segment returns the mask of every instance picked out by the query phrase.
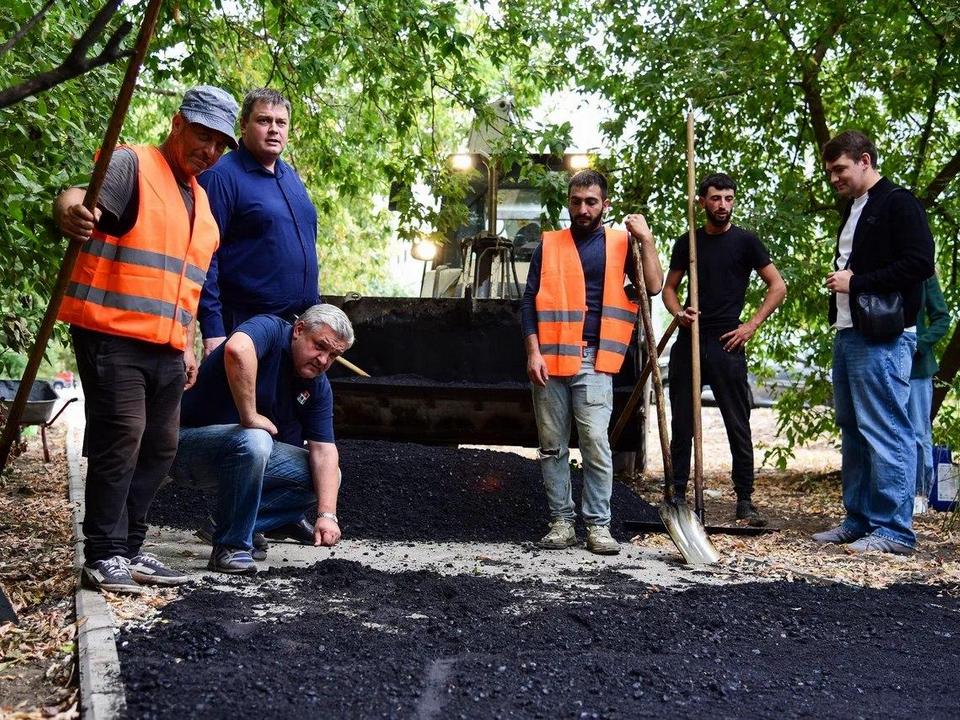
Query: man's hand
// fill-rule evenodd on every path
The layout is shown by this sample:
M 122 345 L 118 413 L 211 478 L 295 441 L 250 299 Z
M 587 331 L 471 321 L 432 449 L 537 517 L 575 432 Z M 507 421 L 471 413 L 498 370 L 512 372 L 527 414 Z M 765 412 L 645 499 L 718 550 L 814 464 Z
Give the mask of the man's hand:
M 853 275 L 853 271 L 848 270 L 839 270 L 828 274 L 824 285 L 830 290 L 836 293 L 849 293 L 850 279 Z
M 87 240 L 91 235 L 102 214 L 100 208 L 95 208 L 92 214 L 81 202 L 69 206 L 56 214 L 55 220 L 62 233 L 70 239 L 81 241 Z
M 278 435 L 278 430 L 272 421 L 265 416 L 258 413 L 255 413 L 247 418 L 241 417 L 241 425 L 248 428 L 255 429 L 262 429 L 268 432 L 272 436 Z
M 742 347 L 750 340 L 755 333 L 757 328 L 754 324 L 748 322 L 741 325 L 735 330 L 726 333 L 720 336 L 721 342 L 724 342 L 724 350 L 729 352 Z
M 205 338 L 203 341 L 203 352 L 205 358 L 210 356 L 214 350 L 222 344 L 226 340 L 226 336 L 222 337 Z
M 184 352 L 184 362 L 186 377 L 186 382 L 184 388 L 186 390 L 192 387 L 196 382 L 198 375 L 198 365 L 195 354 L 192 347 L 187 347 Z
M 643 241 L 647 241 L 652 239 L 652 234 L 643 214 L 631 214 L 626 216 L 625 223 L 627 229 L 634 238 Z
M 339 525 L 333 519 L 322 517 L 318 517 L 316 521 L 314 530 L 315 538 L 315 545 L 329 547 L 333 546 L 341 539 L 341 531 Z
M 538 352 L 528 355 L 527 364 L 527 371 L 528 377 L 536 386 L 545 387 L 549 378 L 549 374 L 546 363 L 542 355 Z
M 680 325 L 685 328 L 690 328 L 693 324 L 700 312 L 691 307 L 686 307 L 676 314 L 676 316 Z

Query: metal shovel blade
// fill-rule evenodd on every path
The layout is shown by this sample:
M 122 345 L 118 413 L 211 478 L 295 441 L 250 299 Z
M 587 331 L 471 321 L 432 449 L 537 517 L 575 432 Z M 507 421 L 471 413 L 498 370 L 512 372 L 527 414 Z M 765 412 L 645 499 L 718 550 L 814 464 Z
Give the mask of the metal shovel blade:
M 693 565 L 714 564 L 719 560 L 720 554 L 708 537 L 703 526 L 691 508 L 685 504 L 680 506 L 664 502 L 659 507 L 659 513 L 662 521 L 675 545 L 681 553 L 686 563 Z

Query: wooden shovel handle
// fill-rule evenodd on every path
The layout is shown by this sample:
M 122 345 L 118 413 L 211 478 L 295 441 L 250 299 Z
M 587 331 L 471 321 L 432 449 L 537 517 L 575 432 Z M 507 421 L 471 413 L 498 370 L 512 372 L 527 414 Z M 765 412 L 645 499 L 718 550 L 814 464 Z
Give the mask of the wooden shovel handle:
M 693 419 L 693 428 L 695 511 L 702 523 L 704 514 L 703 489 L 702 426 L 701 421 L 701 383 L 699 317 L 695 316 L 691 329 L 691 359 Z M 688 277 L 690 306 L 699 310 L 698 278 L 696 244 L 695 197 L 696 193 L 694 118 L 692 104 L 686 117 L 686 142 L 689 242 L 689 268 Z
M 636 407 L 645 394 L 645 384 L 651 372 L 651 364 L 657 362 L 664 350 L 669 340 L 679 323 L 678 318 L 674 318 L 662 336 L 656 348 L 656 355 L 648 357 L 637 382 L 615 425 L 610 434 L 610 445 L 614 447 L 619 440 Z

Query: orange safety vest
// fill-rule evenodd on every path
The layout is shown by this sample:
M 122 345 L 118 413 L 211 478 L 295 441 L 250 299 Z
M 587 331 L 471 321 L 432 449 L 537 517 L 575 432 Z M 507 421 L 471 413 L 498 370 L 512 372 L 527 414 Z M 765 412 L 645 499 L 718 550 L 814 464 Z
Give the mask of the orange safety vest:
M 580 369 L 583 346 L 583 327 L 587 308 L 584 273 L 571 231 L 567 229 L 543 233 L 540 287 L 535 303 L 540 350 L 551 376 L 567 377 L 576 374 Z M 598 372 L 617 373 L 621 368 L 637 317 L 638 305 L 627 298 L 624 288 L 624 271 L 628 247 L 626 231 L 605 229 L 606 254 L 599 343 L 595 368 Z
M 158 148 L 131 145 L 139 164 L 139 206 L 136 224 L 128 233 L 119 238 L 97 231 L 84 243 L 73 271 L 58 317 L 62 321 L 92 330 L 185 349 L 187 329 L 196 315 L 201 291 L 212 256 L 219 243 L 219 229 L 211 212 L 206 194 L 193 177 L 190 181 L 195 206 L 193 228 L 172 170 Z

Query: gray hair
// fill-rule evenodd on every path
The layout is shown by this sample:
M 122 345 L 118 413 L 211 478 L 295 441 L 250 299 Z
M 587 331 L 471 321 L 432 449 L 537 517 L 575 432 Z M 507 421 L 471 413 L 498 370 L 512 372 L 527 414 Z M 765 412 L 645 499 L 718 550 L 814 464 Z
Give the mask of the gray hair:
M 346 314 L 339 308 L 330 304 L 321 303 L 311 307 L 298 317 L 298 322 L 303 323 L 304 329 L 311 333 L 321 325 L 325 325 L 331 328 L 341 341 L 345 343 L 347 350 L 354 344 L 354 332 L 350 321 Z
M 241 108 L 241 120 L 247 121 L 254 107 L 259 101 L 269 106 L 284 105 L 290 118 L 292 115 L 291 103 L 279 92 L 273 89 L 264 87 L 255 89 L 248 92 L 244 98 Z

